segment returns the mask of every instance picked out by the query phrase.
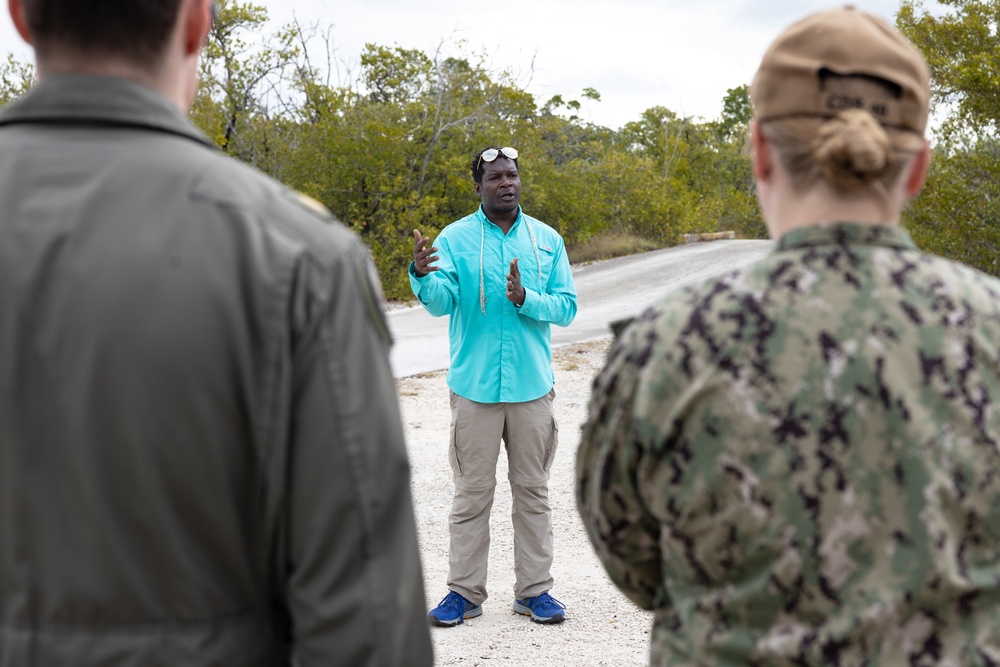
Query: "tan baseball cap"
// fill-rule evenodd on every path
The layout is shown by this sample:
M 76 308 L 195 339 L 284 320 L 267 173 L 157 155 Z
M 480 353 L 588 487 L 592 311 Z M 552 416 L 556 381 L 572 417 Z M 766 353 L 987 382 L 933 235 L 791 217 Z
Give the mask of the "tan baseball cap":
M 788 27 L 768 48 L 751 85 L 750 98 L 757 118 L 763 120 L 794 116 L 831 116 L 850 108 L 866 108 L 883 125 L 910 130 L 922 134 L 927 124 L 929 96 L 929 71 L 924 59 L 916 47 L 884 20 L 850 6 L 811 14 Z

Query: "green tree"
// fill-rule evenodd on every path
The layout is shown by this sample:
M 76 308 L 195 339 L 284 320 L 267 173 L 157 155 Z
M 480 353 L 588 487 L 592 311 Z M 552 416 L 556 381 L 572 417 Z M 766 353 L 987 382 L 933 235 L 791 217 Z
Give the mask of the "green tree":
M 994 139 L 984 139 L 973 146 L 941 150 L 933 161 L 925 188 L 904 214 L 904 223 L 918 245 L 925 250 L 966 263 L 985 272 L 1000 276 L 1000 187 L 998 183 L 998 165 L 1000 161 L 1000 142 Z
M 35 70 L 33 65 L 17 60 L 12 53 L 8 53 L 6 61 L 0 64 L 0 106 L 4 106 L 24 95 L 31 86 L 35 76 Z
M 736 88 L 728 89 L 723 101 L 723 108 L 719 123 L 720 135 L 726 139 L 742 140 L 747 129 L 749 123 L 753 116 L 753 112 L 749 96 L 749 87 L 746 83 Z
M 749 119 L 749 106 L 741 103 L 746 97 L 746 86 L 728 91 L 720 120 L 706 123 L 690 118 L 683 118 L 663 107 L 647 108 L 639 120 L 627 124 L 619 135 L 629 151 L 652 161 L 661 176 L 658 184 L 647 184 L 651 205 L 632 227 L 637 233 L 660 244 L 673 244 L 682 233 L 734 230 L 743 237 L 766 238 L 766 232 L 756 205 L 754 185 L 749 162 L 743 151 L 746 124 Z
M 277 142 L 269 133 L 272 116 L 282 108 L 282 79 L 301 54 L 298 44 L 300 35 L 296 27 L 286 27 L 266 41 L 248 39 L 254 35 L 260 36 L 267 21 L 267 12 L 263 6 L 229 0 L 218 0 L 216 18 L 203 52 L 199 93 L 191 114 L 194 121 L 223 151 L 250 163 L 259 165 L 269 151 L 275 149 Z
M 509 143 L 528 126 L 536 111 L 533 97 L 518 88 L 505 72 L 491 72 L 481 60 L 460 53 L 445 55 L 442 47 L 431 57 L 419 51 L 367 44 L 362 54 L 360 71 L 355 85 L 334 87 L 316 84 L 311 73 L 298 84 L 303 97 L 298 115 L 294 174 L 290 174 L 287 182 L 319 199 L 359 233 L 372 248 L 387 294 L 398 297 L 409 292 L 403 268 L 411 255 L 413 227 L 433 235 L 450 222 L 468 213 L 475 205 L 470 176 L 470 159 L 476 148 L 498 141 Z
M 997 258 L 1000 251 L 1000 145 L 997 138 L 1000 103 L 1000 43 L 998 36 L 1000 0 L 942 0 L 930 9 L 913 0 L 904 0 L 897 15 L 897 25 L 921 50 L 931 69 L 934 117 L 938 125 L 935 134 L 934 156 L 925 188 L 903 215 L 903 222 L 919 245 L 927 251 L 961 261 L 989 273 L 1000 275 Z
M 1000 40 L 997 35 L 1000 18 L 1000 0 L 940 0 L 931 11 L 917 0 L 903 0 L 896 18 L 899 29 L 917 45 L 924 55 L 931 69 L 935 107 L 939 114 L 950 113 L 955 120 L 973 130 L 995 132 L 1000 115 Z

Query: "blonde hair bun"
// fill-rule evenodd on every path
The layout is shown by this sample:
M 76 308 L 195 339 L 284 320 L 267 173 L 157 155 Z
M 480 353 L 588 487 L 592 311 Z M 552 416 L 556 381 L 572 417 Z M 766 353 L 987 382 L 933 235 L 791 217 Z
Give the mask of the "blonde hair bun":
M 812 143 L 813 157 L 824 178 L 837 186 L 847 189 L 867 185 L 880 180 L 894 169 L 894 162 L 891 137 L 871 114 L 862 109 L 849 109 L 822 123 Z

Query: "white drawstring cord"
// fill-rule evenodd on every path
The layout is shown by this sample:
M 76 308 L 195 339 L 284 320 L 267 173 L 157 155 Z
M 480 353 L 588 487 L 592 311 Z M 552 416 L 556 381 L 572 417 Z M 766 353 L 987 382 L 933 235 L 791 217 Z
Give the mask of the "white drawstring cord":
M 524 222 L 528 230 L 536 260 L 538 271 L 538 285 L 540 289 L 542 286 L 542 273 L 540 257 L 536 240 L 531 226 L 525 218 Z
M 481 310 L 484 315 L 486 315 L 486 307 L 487 299 L 485 291 L 484 270 L 484 256 L 485 234 L 485 222 L 481 222 L 481 236 L 480 259 L 479 267 L 480 271 L 480 300 Z

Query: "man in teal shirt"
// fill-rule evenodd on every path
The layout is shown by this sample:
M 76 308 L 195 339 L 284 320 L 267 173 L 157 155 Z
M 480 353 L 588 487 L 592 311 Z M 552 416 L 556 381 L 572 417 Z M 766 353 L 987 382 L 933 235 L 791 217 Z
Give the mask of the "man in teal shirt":
M 548 500 L 548 476 L 557 446 L 558 429 L 553 415 L 554 377 L 551 360 L 550 325 L 569 326 L 576 314 L 576 293 L 563 240 L 555 229 L 521 212 L 517 150 L 497 146 L 481 150 L 471 162 L 474 190 L 483 203 L 476 212 L 447 226 L 433 245 L 415 229 L 414 259 L 408 270 L 412 291 L 432 316 L 449 315 L 451 363 L 446 380 L 451 391 L 452 425 L 449 457 L 456 482 L 450 522 L 449 593 L 428 616 L 432 624 L 449 627 L 481 614 L 486 592 L 490 518 L 501 439 L 506 446 L 513 501 L 512 517 L 515 543 L 515 598 L 513 610 L 543 624 L 564 621 L 566 608 L 551 596 L 552 533 L 551 510 Z

